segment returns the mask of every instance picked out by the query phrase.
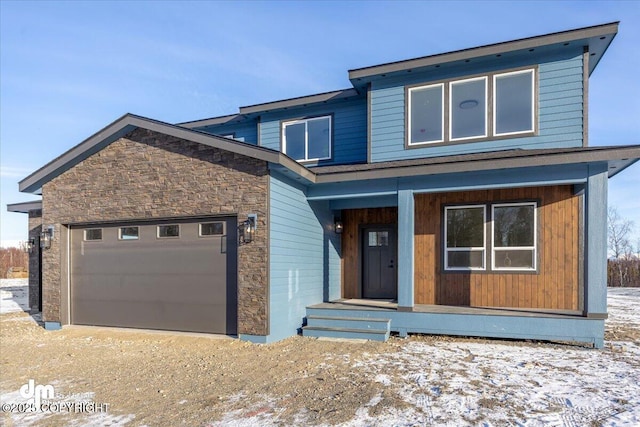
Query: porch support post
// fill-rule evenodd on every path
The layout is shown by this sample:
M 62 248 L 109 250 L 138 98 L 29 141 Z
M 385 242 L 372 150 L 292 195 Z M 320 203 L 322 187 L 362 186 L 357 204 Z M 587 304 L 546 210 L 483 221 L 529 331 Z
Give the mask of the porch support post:
M 398 260 L 397 264 L 398 268 L 398 311 L 412 311 L 414 304 L 414 195 L 412 190 L 398 190 Z
M 608 184 L 608 168 L 606 163 L 589 165 L 589 173 L 585 191 L 585 260 L 584 274 L 585 316 L 593 318 L 607 318 L 607 214 Z

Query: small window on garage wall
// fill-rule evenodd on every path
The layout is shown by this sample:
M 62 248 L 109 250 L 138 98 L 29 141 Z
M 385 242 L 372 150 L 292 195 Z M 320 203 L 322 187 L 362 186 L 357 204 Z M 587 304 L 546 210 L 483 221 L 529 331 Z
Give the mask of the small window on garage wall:
M 171 225 L 159 225 L 157 228 L 157 238 L 179 238 L 180 234 L 180 226 L 177 224 L 173 224 Z
M 84 240 L 87 241 L 98 241 L 102 240 L 102 229 L 100 228 L 96 228 L 94 229 L 86 229 L 84 232 Z
M 209 222 L 205 223 L 199 223 L 199 237 L 206 237 L 222 235 L 224 234 L 224 222 Z
M 138 240 L 139 238 L 139 227 L 135 226 L 136 227 L 120 227 L 119 232 L 119 239 L 122 240 Z

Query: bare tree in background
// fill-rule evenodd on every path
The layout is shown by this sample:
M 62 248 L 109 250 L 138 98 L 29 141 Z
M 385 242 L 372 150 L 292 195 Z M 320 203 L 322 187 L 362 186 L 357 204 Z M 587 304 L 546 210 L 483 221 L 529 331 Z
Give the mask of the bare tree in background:
M 634 223 L 630 220 L 623 218 L 614 206 L 608 208 L 608 249 L 611 257 L 608 261 L 608 286 L 640 286 L 640 258 L 635 254 L 640 248 L 640 246 L 634 251 L 632 240 L 632 235 L 634 228 Z M 640 239 L 638 239 L 638 247 L 640 244 Z

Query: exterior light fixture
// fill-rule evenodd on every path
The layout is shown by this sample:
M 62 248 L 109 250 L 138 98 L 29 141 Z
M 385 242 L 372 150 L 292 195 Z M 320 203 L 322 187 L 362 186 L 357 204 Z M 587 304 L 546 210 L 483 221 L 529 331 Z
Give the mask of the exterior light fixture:
M 459 107 L 461 109 L 470 109 L 474 108 L 479 105 L 479 102 L 477 100 L 473 99 L 470 99 L 460 102 Z
M 54 228 L 53 226 L 49 226 L 41 232 L 40 240 L 40 244 L 41 248 L 45 249 L 49 249 L 51 246 L 52 241 L 54 236 Z
M 32 238 L 30 239 L 24 243 L 23 249 L 25 253 L 30 253 L 32 252 L 35 245 L 35 238 Z
M 249 214 L 247 219 L 240 224 L 240 242 L 246 244 L 251 243 L 254 239 L 255 234 L 256 226 L 257 215 L 253 214 Z
M 334 218 L 334 230 L 336 234 L 342 234 L 343 230 L 343 223 L 340 218 L 336 218 L 335 220 Z

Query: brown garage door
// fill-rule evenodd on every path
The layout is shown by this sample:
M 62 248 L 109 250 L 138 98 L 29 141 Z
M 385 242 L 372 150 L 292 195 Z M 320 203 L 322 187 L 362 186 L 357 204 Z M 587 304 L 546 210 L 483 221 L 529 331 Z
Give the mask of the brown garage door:
M 145 222 L 71 227 L 71 320 L 73 324 L 127 327 L 232 334 L 237 334 L 237 237 L 236 218 L 208 218 L 193 220 L 170 220 L 151 223 Z

